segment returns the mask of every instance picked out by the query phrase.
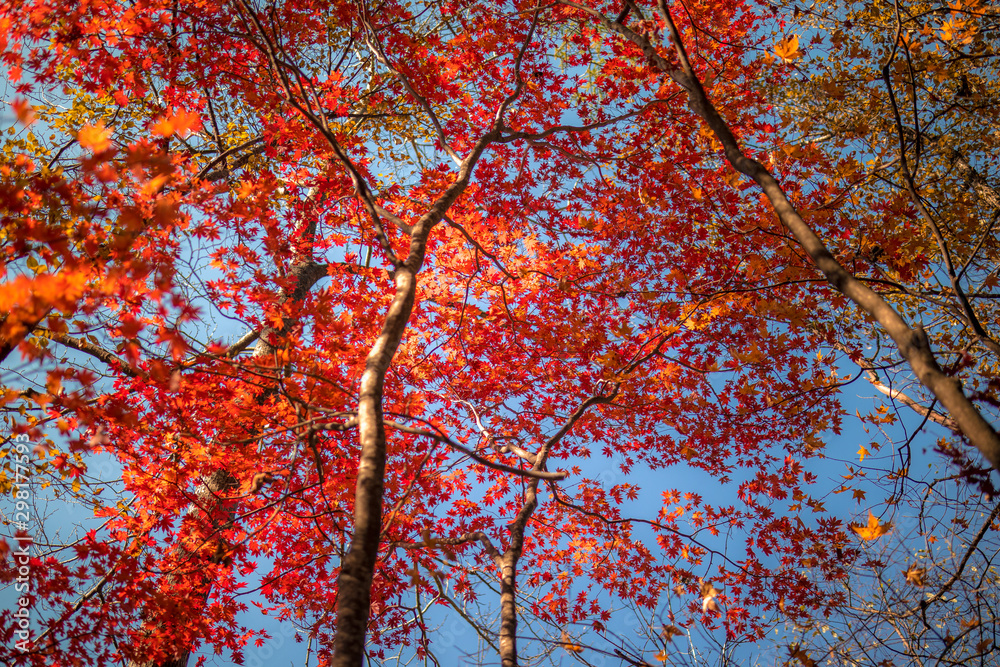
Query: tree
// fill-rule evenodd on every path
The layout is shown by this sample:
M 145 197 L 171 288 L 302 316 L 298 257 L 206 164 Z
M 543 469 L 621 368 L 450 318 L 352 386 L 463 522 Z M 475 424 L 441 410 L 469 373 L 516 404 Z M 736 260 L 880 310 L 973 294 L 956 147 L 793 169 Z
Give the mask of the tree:
M 860 308 L 884 328 L 954 427 L 995 466 L 997 435 L 977 408 L 990 392 L 965 393 L 937 361 L 924 333 L 844 267 L 820 240 L 843 220 L 797 213 L 822 207 L 836 187 L 810 175 L 835 173 L 848 162 L 811 149 L 780 163 L 783 189 L 745 145 L 780 143 L 767 95 L 793 76 L 789 66 L 753 54 L 771 48 L 756 6 L 720 2 L 695 6 L 490 3 L 159 2 L 63 4 L 34 0 L 3 9 L 3 59 L 17 87 L 18 130 L 8 139 L 3 195 L 7 271 L 2 338 L 9 425 L 36 440 L 33 480 L 85 501 L 102 524 L 35 556 L 32 604 L 40 626 L 28 651 L 6 648 L 5 659 L 29 663 L 182 665 L 201 644 L 238 656 L 257 635 L 240 625 L 248 601 L 303 630 L 322 664 L 357 665 L 406 644 L 421 658 L 432 651 L 423 604 L 429 599 L 468 619 L 505 666 L 537 653 L 600 651 L 635 665 L 659 655 L 614 632 L 626 608 L 652 626 L 651 643 L 666 642 L 682 628 L 705 627 L 732 642 L 758 639 L 781 617 L 799 621 L 834 613 L 846 598 L 837 588 L 860 553 L 852 530 L 811 491 L 824 440 L 841 429 L 840 380 L 835 331 Z M 639 470 L 700 474 L 693 488 L 648 483 Z M 464 610 L 486 596 L 498 619 L 469 617 Z M 112 459 L 122 481 L 99 480 L 89 470 Z M 762 187 L 763 199 L 727 165 L 727 161 Z M 814 262 L 838 292 L 822 286 Z
M 806 51 L 797 53 L 795 84 L 778 93 L 796 133 L 816 142 L 810 148 L 846 160 L 850 166 L 841 182 L 840 208 L 857 223 L 839 249 L 865 279 L 901 309 L 920 314 L 950 372 L 992 412 L 995 408 L 997 318 L 994 305 L 997 204 L 996 174 L 990 157 L 995 153 L 996 93 L 994 85 L 997 11 L 977 3 L 940 5 L 913 3 L 866 6 L 847 3 L 819 6 L 797 17 L 800 30 L 822 27 Z M 877 477 L 894 489 L 886 508 L 910 528 L 898 527 L 890 538 L 874 544 L 868 564 L 842 583 L 851 603 L 827 622 L 798 626 L 788 640 L 819 662 L 824 657 L 851 664 L 876 664 L 882 661 L 911 664 L 988 664 L 993 648 L 995 523 L 995 479 L 954 437 L 961 429 L 905 374 L 897 373 L 898 358 L 885 352 L 876 329 L 841 330 L 842 348 L 888 400 L 883 416 L 893 417 L 892 407 L 948 429 L 932 447 L 952 465 L 916 475 L 912 471 L 921 457 L 912 437 L 902 438 L 882 450 L 899 452 Z M 812 66 L 815 58 L 824 60 L 822 70 Z
M 838 209 L 860 221 L 839 250 L 864 279 L 904 311 L 928 314 L 926 328 L 934 333 L 935 343 L 973 395 L 991 393 L 997 347 L 992 299 L 997 199 L 993 169 L 987 157 L 994 153 L 995 91 L 977 81 L 993 70 L 997 13 L 977 3 L 935 6 L 917 3 L 867 7 L 848 4 L 822 6 L 798 19 L 802 30 L 815 26 L 825 29 L 804 56 L 793 86 L 785 88 L 793 112 L 788 118 L 800 135 L 818 138 L 815 148 L 845 161 Z M 863 368 L 886 367 L 892 358 L 864 358 L 858 340 L 879 338 L 877 331 L 865 331 L 861 337 L 845 336 L 853 359 Z M 925 407 L 910 407 L 955 431 L 956 423 Z M 821 71 L 811 66 L 811 60 L 820 56 L 826 65 Z

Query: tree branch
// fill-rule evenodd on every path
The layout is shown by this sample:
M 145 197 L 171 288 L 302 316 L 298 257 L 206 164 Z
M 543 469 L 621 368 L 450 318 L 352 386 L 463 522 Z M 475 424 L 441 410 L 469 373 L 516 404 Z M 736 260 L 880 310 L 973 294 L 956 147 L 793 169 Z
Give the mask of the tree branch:
M 428 437 L 468 456 L 480 464 L 495 470 L 533 479 L 558 480 L 565 479 L 568 475 L 567 471 L 551 472 L 533 469 L 528 470 L 516 468 L 484 458 L 476 452 L 456 442 L 444 435 L 425 430 L 407 426 L 391 420 L 386 420 L 386 425 L 407 433 Z
M 423 542 L 393 542 L 388 545 L 392 548 L 400 548 L 406 550 L 414 550 L 424 548 L 434 548 L 438 546 L 456 546 L 474 541 L 480 542 L 487 554 L 492 559 L 499 565 L 500 563 L 501 555 L 485 533 L 478 531 L 467 533 L 458 537 L 444 538 L 433 537 Z
M 76 338 L 41 327 L 35 329 L 36 334 L 64 346 L 87 354 L 101 361 L 110 367 L 130 377 L 140 377 L 140 372 L 125 363 L 119 355 L 81 338 Z

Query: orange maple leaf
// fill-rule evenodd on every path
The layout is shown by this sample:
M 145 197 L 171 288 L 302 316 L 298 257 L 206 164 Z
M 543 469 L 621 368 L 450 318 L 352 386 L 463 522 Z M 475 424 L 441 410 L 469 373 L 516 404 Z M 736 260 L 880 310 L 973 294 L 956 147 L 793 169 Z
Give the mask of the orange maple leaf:
M 85 125 L 78 133 L 78 141 L 81 147 L 91 150 L 94 153 L 101 153 L 109 149 L 111 145 L 110 138 L 112 133 L 100 121 L 95 125 Z
M 190 133 L 199 131 L 202 126 L 200 118 L 197 113 L 188 111 L 184 109 L 178 109 L 161 118 L 150 128 L 153 133 L 164 137 L 168 137 L 176 134 L 182 137 L 187 137 Z
M 789 62 L 803 55 L 799 48 L 799 40 L 797 35 L 791 35 L 775 45 L 775 54 L 785 62 Z
M 716 600 L 716 596 L 721 592 L 713 586 L 710 582 L 706 582 L 702 581 L 700 589 L 700 592 L 703 598 L 703 613 L 716 612 L 721 614 L 721 610 Z
M 870 511 L 867 526 L 852 525 L 852 530 L 863 540 L 869 541 L 877 539 L 891 531 L 892 526 L 891 522 L 881 523 Z
M 581 645 L 577 644 L 565 630 L 562 630 L 560 638 L 560 642 L 562 646 L 567 652 L 574 653 L 581 653 L 584 649 Z
M 16 116 L 19 123 L 25 126 L 31 125 L 35 118 L 35 113 L 32 107 L 28 101 L 24 99 L 15 99 L 10 105 Z

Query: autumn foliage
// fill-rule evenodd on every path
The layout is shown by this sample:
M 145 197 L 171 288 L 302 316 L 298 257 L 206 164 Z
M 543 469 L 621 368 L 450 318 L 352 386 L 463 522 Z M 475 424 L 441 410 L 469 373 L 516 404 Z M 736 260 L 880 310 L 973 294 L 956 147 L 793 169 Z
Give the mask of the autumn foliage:
M 674 636 L 702 632 L 729 643 L 758 642 L 773 630 L 838 616 L 853 599 L 844 586 L 863 568 L 887 566 L 869 552 L 894 532 L 893 508 L 913 496 L 910 459 L 894 458 L 897 413 L 942 432 L 918 435 L 943 456 L 941 477 L 963 493 L 990 493 L 1000 448 L 991 410 L 1000 406 L 994 332 L 995 212 L 939 170 L 957 151 L 984 184 L 983 146 L 928 149 L 933 119 L 908 117 L 904 101 L 922 100 L 911 70 L 976 47 L 996 12 L 977 5 L 923 31 L 923 52 L 907 27 L 883 47 L 852 31 L 853 10 L 831 7 L 828 15 L 738 1 L 592 3 L 387 2 L 18 0 L 0 9 L 0 55 L 9 78 L 10 123 L 0 175 L 0 240 L 6 271 L 0 291 L 0 350 L 5 428 L 32 437 L 34 488 L 85 508 L 73 537 L 36 548 L 31 594 L 36 615 L 30 651 L 15 649 L 12 616 L 0 616 L 1 657 L 12 664 L 180 666 L 198 648 L 240 658 L 265 640 L 260 613 L 298 627 L 320 665 L 360 665 L 402 652 L 422 657 L 435 650 L 427 604 L 467 621 L 505 667 L 541 656 L 607 656 L 628 665 L 668 661 Z M 852 59 L 887 62 L 890 92 L 870 93 L 887 113 L 844 130 L 863 102 L 834 106 L 879 81 L 854 70 Z M 934 567 L 899 555 L 898 578 L 914 588 L 930 585 Z M 959 77 L 993 114 L 995 93 L 980 72 Z M 781 659 L 806 665 L 820 658 L 800 636 Z M 839 438 L 847 424 L 883 431 L 868 446 Z M 887 401 L 844 407 L 853 381 Z M 807 66 L 821 47 L 837 53 L 819 73 Z M 844 133 L 820 140 L 810 136 L 824 120 Z M 0 581 L 12 582 L 17 571 L 0 560 Z M 638 623 L 642 640 L 620 629 Z

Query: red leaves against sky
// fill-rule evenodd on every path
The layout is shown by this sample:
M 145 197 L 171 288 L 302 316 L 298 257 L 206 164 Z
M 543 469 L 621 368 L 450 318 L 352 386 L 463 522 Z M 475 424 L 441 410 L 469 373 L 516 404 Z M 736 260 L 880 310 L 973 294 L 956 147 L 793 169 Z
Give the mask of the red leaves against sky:
M 1 338 L 39 368 L 60 367 L 59 337 L 112 351 L 100 366 L 114 381 L 95 384 L 67 369 L 66 394 L 46 397 L 48 413 L 71 412 L 94 450 L 115 458 L 122 469 L 121 498 L 97 502 L 105 525 L 81 544 L 75 569 L 48 563 L 35 595 L 55 610 L 48 642 L 31 660 L 97 664 L 115 654 L 164 658 L 181 643 L 207 642 L 236 652 L 252 636 L 232 620 L 250 601 L 314 634 L 321 660 L 328 656 L 337 573 L 353 506 L 358 447 L 351 423 L 361 372 L 391 296 L 387 255 L 347 173 L 301 107 L 320 114 L 384 210 L 385 244 L 405 257 L 409 227 L 456 178 L 452 155 L 465 156 L 510 99 L 503 125 L 476 168 L 473 181 L 430 235 L 416 306 L 386 381 L 386 419 L 449 436 L 484 458 L 518 468 L 590 394 L 621 384 L 615 402 L 593 408 L 553 450 L 549 470 L 566 469 L 530 521 L 519 577 L 533 592 L 530 612 L 555 623 L 609 624 L 616 599 L 659 610 L 670 595 L 682 601 L 674 622 L 723 624 L 732 636 L 759 632 L 755 605 L 819 606 L 825 602 L 797 572 L 814 560 L 834 579 L 845 528 L 810 497 L 800 460 L 816 451 L 822 433 L 840 428 L 830 363 L 804 351 L 824 333 L 817 295 L 797 286 L 809 273 L 766 209 L 722 163 L 674 84 L 649 68 L 638 50 L 569 5 L 542 10 L 531 30 L 533 7 L 457 1 L 426 7 L 440 25 L 396 2 L 367 15 L 355 5 L 292 1 L 256 14 L 267 37 L 281 42 L 295 108 L 271 73 L 258 29 L 217 2 L 21 2 L 4 9 L 4 61 L 24 93 L 65 82 L 92 106 L 63 130 L 76 153 L 74 170 L 52 171 L 36 158 L 17 158 L 0 173 L 7 263 L 27 268 L 4 283 Z M 501 550 L 508 539 L 505 527 L 521 505 L 524 480 L 389 425 L 383 544 L 373 590 L 372 637 L 377 647 L 411 641 L 415 626 L 403 602 L 447 584 L 461 600 L 492 594 L 471 575 L 496 576 L 495 567 L 476 539 L 442 549 L 410 547 L 424 531 L 443 539 L 481 532 Z M 754 16 L 740 4 L 694 6 L 703 26 L 727 37 L 699 43 L 694 53 L 739 135 L 760 138 L 771 132 L 752 82 L 764 74 L 739 46 L 753 42 Z M 55 475 L 80 476 L 85 460 L 62 451 L 49 461 Z M 227 344 L 260 328 L 264 355 L 241 354 Z M 314 288 L 297 291 L 298 271 L 307 259 L 325 265 Z M 104 577 L 106 594 L 74 609 L 75 594 Z M 712 603 L 726 614 L 704 614 L 699 578 L 719 586 Z M 747 540 L 746 551 L 712 559 L 729 533 Z M 203 481 L 222 471 L 232 478 L 209 493 Z M 806 203 L 823 192 L 795 192 Z M 652 19 L 635 30 L 660 31 Z M 701 481 L 685 488 L 685 470 Z

